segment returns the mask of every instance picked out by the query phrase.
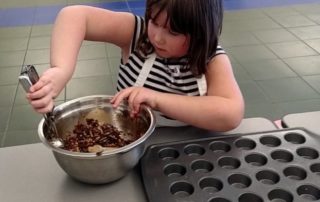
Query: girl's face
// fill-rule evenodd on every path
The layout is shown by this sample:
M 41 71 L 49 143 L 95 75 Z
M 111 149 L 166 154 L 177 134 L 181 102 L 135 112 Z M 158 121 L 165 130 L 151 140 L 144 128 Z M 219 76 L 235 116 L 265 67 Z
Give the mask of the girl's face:
M 166 23 L 167 17 L 167 13 L 164 11 L 160 13 L 156 19 L 150 19 L 148 23 L 148 37 L 155 50 L 156 54 L 160 56 L 160 57 L 169 58 L 177 58 L 186 55 L 189 48 L 190 41 L 190 37 L 189 35 L 185 35 L 178 33 L 172 32 L 169 23 L 170 22 Z

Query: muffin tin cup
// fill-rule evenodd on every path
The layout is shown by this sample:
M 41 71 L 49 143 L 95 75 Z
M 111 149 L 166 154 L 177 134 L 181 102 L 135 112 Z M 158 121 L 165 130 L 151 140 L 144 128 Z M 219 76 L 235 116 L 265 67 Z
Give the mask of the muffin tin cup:
M 270 201 L 295 202 L 320 201 L 320 137 L 299 128 L 281 130 L 237 135 L 232 135 L 152 145 L 148 148 L 141 161 L 141 167 L 143 180 L 149 201 L 156 202 L 174 202 L 178 201 L 191 202 L 259 202 Z

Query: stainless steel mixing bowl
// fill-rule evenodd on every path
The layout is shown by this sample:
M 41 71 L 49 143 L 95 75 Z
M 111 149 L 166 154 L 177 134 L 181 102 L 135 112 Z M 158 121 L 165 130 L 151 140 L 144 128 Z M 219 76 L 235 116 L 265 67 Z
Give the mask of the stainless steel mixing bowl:
M 155 118 L 152 110 L 148 107 L 143 105 L 139 113 L 136 118 L 129 117 L 130 111 L 127 104 L 123 103 L 117 108 L 113 108 L 110 102 L 112 96 L 102 95 L 93 95 L 72 100 L 55 107 L 54 112 L 58 134 L 56 138 L 65 138 L 73 129 L 76 124 L 82 121 L 85 117 L 95 118 L 99 121 L 112 124 L 117 127 L 120 131 L 129 132 L 132 134 L 141 133 L 142 135 L 139 139 L 127 145 L 122 147 L 104 151 L 101 153 L 85 153 L 68 151 L 54 146 L 51 142 L 52 134 L 48 134 L 44 118 L 39 122 L 38 133 L 41 140 L 47 147 L 51 149 L 57 162 L 66 173 L 72 177 L 80 181 L 93 184 L 100 184 L 114 181 L 122 177 L 138 163 L 145 149 L 145 141 L 152 133 L 155 127 Z

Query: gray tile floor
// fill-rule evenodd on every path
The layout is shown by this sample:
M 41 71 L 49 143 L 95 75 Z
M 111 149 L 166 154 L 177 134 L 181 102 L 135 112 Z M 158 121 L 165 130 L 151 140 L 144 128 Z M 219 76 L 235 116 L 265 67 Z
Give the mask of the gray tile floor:
M 234 12 L 226 12 L 222 37 L 222 43 L 225 49 L 229 52 L 234 68 L 235 74 L 245 97 L 246 105 L 246 117 L 261 116 L 274 120 L 281 118 L 286 114 L 300 112 L 311 111 L 320 109 L 319 94 L 320 79 L 319 75 L 320 69 L 320 59 L 319 55 L 320 37 L 320 28 L 319 24 L 320 16 L 320 4 L 307 4 L 301 5 L 236 11 Z
M 271 120 L 279 119 L 285 115 L 291 113 L 320 110 L 320 4 L 313 4 L 293 5 L 289 6 L 235 11 L 226 11 L 221 43 L 228 53 L 231 59 L 235 74 L 245 98 L 246 104 L 246 110 L 245 117 L 265 117 Z M 40 74 L 49 66 L 49 44 L 52 25 L 39 25 L 37 26 L 7 27 L 0 27 L 0 147 L 2 147 L 39 142 L 37 135 L 37 127 L 42 115 L 35 113 L 24 98 L 24 92 L 18 84 L 17 78 L 22 65 L 34 63 Z M 75 74 L 65 89 L 57 99 L 57 105 L 67 100 L 82 96 L 94 94 L 113 94 L 115 89 L 120 53 L 118 48 L 108 44 L 93 42 L 85 42 L 81 49 Z M 2 0 L 0 4 L 0 8 L 40 5 L 65 4 L 66 0 L 27 1 L 23 2 L 16 0 Z M 99 2 L 86 0 L 80 1 L 68 1 L 69 4 L 92 2 Z

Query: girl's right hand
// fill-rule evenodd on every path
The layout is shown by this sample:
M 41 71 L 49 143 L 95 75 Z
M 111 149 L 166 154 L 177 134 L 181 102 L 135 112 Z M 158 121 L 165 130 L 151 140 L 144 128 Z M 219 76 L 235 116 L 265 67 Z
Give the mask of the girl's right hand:
M 51 111 L 54 105 L 54 98 L 58 96 L 61 91 L 64 87 L 65 83 L 63 78 L 63 72 L 62 68 L 56 67 L 52 68 L 50 68 L 43 73 L 39 79 L 39 81 L 30 88 L 30 92 L 28 93 L 27 94 L 27 99 L 34 109 L 36 111 L 40 113 L 46 113 Z

